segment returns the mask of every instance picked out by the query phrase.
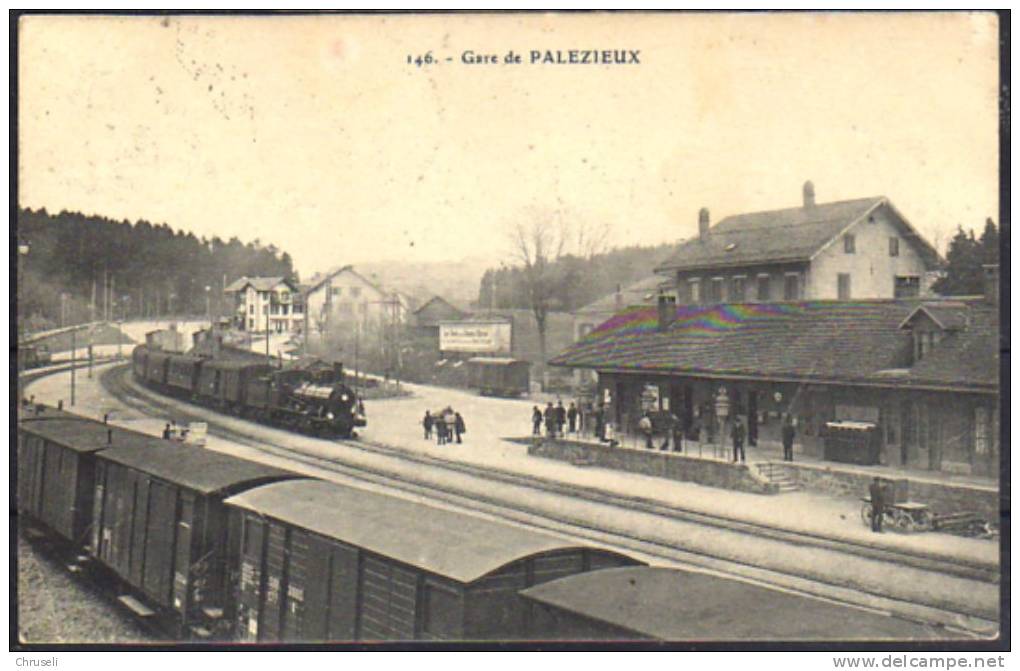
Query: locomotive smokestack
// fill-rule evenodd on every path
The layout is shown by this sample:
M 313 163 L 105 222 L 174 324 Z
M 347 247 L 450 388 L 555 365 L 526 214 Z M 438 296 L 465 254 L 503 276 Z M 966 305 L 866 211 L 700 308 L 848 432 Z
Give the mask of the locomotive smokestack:
M 803 184 L 803 204 L 805 208 L 810 208 L 815 206 L 815 192 L 813 183 L 809 180 Z

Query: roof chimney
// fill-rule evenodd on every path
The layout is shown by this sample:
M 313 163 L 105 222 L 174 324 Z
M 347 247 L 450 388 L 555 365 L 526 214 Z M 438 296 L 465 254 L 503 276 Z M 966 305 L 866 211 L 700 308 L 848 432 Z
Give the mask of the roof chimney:
M 815 192 L 813 183 L 809 180 L 803 184 L 803 204 L 805 208 L 815 207 Z
M 701 208 L 699 212 L 698 222 L 699 226 L 699 238 L 702 242 L 706 242 L 709 237 L 709 231 L 710 223 L 709 212 L 707 208 Z
M 677 302 L 675 296 L 668 294 L 659 294 L 658 299 L 658 331 L 666 331 L 675 319 Z
M 984 293 L 985 301 L 992 305 L 998 305 L 999 301 L 999 264 L 983 264 L 984 276 Z
M 615 312 L 620 312 L 623 308 L 623 298 L 621 285 L 617 283 L 614 298 L 614 308 Z

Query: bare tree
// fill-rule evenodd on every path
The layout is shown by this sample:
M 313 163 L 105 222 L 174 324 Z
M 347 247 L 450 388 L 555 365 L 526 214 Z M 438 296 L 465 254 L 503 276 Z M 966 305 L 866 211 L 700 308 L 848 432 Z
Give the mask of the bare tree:
M 557 306 L 555 298 L 559 276 L 556 263 L 569 253 L 588 260 L 604 250 L 609 231 L 608 225 L 594 225 L 582 223 L 569 223 L 560 210 L 542 212 L 530 210 L 513 224 L 510 237 L 513 254 L 521 265 L 530 307 L 536 322 L 539 341 L 543 387 L 547 384 L 546 366 L 547 356 L 547 326 L 549 312 Z

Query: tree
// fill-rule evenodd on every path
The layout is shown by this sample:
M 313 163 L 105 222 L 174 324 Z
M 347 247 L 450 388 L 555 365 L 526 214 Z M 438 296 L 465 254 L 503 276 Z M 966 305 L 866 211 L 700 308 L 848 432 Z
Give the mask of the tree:
M 600 251 L 605 242 L 608 232 L 608 227 L 586 226 L 582 224 L 572 225 L 565 220 L 561 211 L 551 212 L 529 211 L 522 221 L 518 221 L 512 228 L 511 238 L 514 255 L 521 265 L 521 272 L 528 305 L 535 319 L 539 341 L 543 386 L 546 378 L 547 342 L 547 322 L 549 312 L 557 307 L 564 307 L 566 302 L 562 288 L 565 284 L 567 266 L 561 262 L 570 251 L 588 261 Z
M 964 231 L 963 227 L 958 227 L 957 232 L 951 240 L 946 257 L 947 263 L 946 274 L 933 284 L 932 291 L 944 295 L 973 295 L 982 293 L 984 288 L 984 277 L 983 264 L 999 263 L 999 233 L 993 219 L 987 218 L 980 240 L 976 239 L 973 230 Z

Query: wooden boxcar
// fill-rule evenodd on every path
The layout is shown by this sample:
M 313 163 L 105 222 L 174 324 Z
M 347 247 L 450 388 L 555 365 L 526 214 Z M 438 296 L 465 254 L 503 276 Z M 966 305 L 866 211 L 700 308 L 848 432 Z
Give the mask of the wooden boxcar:
M 205 359 L 194 356 L 180 354 L 171 356 L 167 366 L 166 385 L 177 394 L 188 396 L 195 392 L 198 384 L 199 371 Z
M 17 509 L 45 525 L 63 539 L 78 547 L 87 543 L 91 522 L 96 452 L 107 448 L 110 439 L 119 440 L 122 431 L 93 420 L 43 406 L 32 406 L 19 417 L 17 437 Z
M 469 386 L 478 390 L 484 395 L 515 397 L 526 394 L 530 391 L 530 362 L 502 357 L 474 357 L 468 360 L 469 372 Z
M 158 387 L 165 385 L 168 365 L 172 355 L 164 352 L 149 350 L 146 355 L 145 381 Z
M 268 374 L 273 369 L 269 365 L 236 360 L 208 360 L 201 365 L 198 377 L 198 393 L 201 398 L 211 400 L 222 406 L 239 408 L 245 404 L 245 393 L 249 380 Z
M 582 571 L 640 563 L 628 557 L 604 550 L 574 546 L 553 537 L 501 523 L 328 482 L 308 480 L 276 483 L 252 489 L 226 501 L 232 512 L 231 531 L 242 561 L 237 589 L 237 637 L 243 641 L 317 641 L 486 640 L 520 637 L 526 629 L 527 611 L 517 592 L 525 587 Z
M 137 345 L 132 352 L 132 372 L 136 380 L 143 381 L 146 379 L 146 368 L 148 352 L 148 348 L 143 345 Z
M 216 635 L 231 607 L 224 587 L 228 582 L 228 570 L 237 563 L 227 554 L 227 521 L 222 499 L 259 484 L 298 476 L 290 472 L 213 451 L 178 444 L 150 437 L 145 441 L 118 442 L 117 436 L 110 447 L 97 454 L 91 553 L 170 625 L 185 636 L 189 630 L 197 636 Z
M 617 568 L 571 576 L 526 589 L 520 594 L 531 607 L 528 638 L 554 641 L 577 640 L 750 641 L 929 639 L 940 635 L 929 628 L 892 617 L 735 580 L 684 570 L 648 566 Z

